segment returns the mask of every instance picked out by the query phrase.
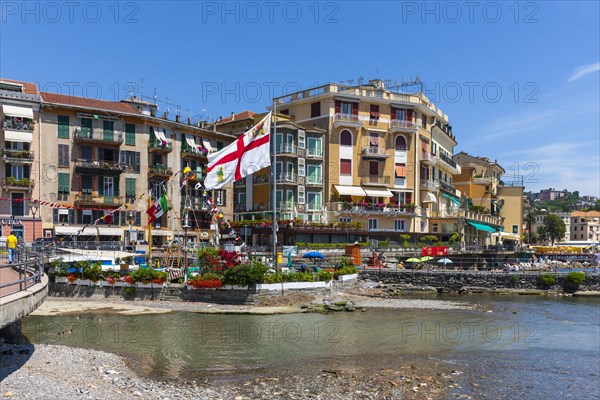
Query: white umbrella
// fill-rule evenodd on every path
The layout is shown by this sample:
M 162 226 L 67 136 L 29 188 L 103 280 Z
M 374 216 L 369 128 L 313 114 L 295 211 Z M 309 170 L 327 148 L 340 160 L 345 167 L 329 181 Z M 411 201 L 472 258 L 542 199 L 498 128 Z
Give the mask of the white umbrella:
M 437 261 L 439 263 L 443 263 L 445 267 L 447 263 L 453 263 L 453 261 L 447 258 L 443 258 Z

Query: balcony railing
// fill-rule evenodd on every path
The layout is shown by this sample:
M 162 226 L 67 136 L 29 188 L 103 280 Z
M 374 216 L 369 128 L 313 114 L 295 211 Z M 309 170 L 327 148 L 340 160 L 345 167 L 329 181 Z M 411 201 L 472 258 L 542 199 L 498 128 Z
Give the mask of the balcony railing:
M 437 156 L 432 154 L 428 152 L 422 151 L 421 154 L 421 161 L 428 163 L 435 164 L 437 161 Z
M 34 158 L 34 152 L 30 150 L 22 150 L 6 149 L 2 149 L 2 157 L 6 162 L 11 163 L 28 163 L 33 162 Z
M 34 181 L 33 179 L 25 178 L 20 178 L 20 179 L 12 177 L 5 177 L 2 182 L 2 186 L 8 188 L 33 188 L 34 186 Z
M 362 126 L 363 123 L 361 121 L 358 115 L 354 114 L 341 113 L 338 113 L 334 114 L 334 126 L 354 126 L 354 127 L 358 126 Z
M 456 189 L 451 185 L 447 183 L 443 182 L 440 181 L 439 184 L 440 188 L 445 191 L 451 194 L 456 195 Z
M 296 202 L 292 201 L 283 201 L 279 203 L 279 207 L 278 211 L 294 211 L 297 207 L 297 206 Z
M 449 165 L 454 168 L 458 167 L 457 166 L 456 162 L 450 157 L 443 153 L 440 153 L 439 156 L 440 160 L 443 161 Z
M 73 162 L 77 169 L 103 170 L 104 173 L 108 172 L 121 173 L 125 168 L 122 164 L 116 161 L 108 160 L 90 160 L 80 159 Z
M 306 158 L 322 158 L 323 156 L 323 150 L 319 148 L 309 148 L 307 149 L 306 150 Z
M 84 142 L 101 142 L 107 144 L 117 144 L 119 145 L 123 143 L 123 136 L 122 132 L 110 131 L 106 131 L 102 129 L 97 129 L 77 127 L 74 130 L 74 135 L 75 141 Z
M 390 121 L 389 128 L 390 132 L 401 131 L 414 131 L 416 127 L 417 126 L 415 122 L 411 120 L 401 120 L 395 119 Z
M 366 157 L 386 158 L 390 156 L 389 151 L 384 147 L 374 146 L 368 145 L 370 146 L 364 146 L 362 149 L 362 155 Z
M 394 215 L 400 214 L 411 215 L 415 215 L 415 207 L 390 204 L 386 204 L 382 205 L 341 202 L 336 202 L 328 204 L 328 211 L 361 214 L 371 214 Z
M 311 185 L 315 185 L 319 186 L 323 184 L 323 177 L 321 176 L 310 176 L 306 177 L 306 185 L 310 186 Z
M 123 204 L 123 197 L 117 196 L 98 196 L 91 194 L 83 193 L 81 192 L 75 195 L 75 205 L 89 205 L 112 206 L 118 206 Z
M 388 176 L 372 175 L 365 175 L 361 176 L 361 185 L 389 185 L 390 183 L 390 177 Z
M 420 187 L 421 189 L 430 190 L 437 190 L 439 187 L 439 182 L 433 181 L 426 179 L 422 179 L 420 183 Z
M 280 183 L 297 183 L 298 178 L 297 174 L 290 172 L 285 172 L 277 174 L 277 182 Z
M 171 168 L 170 167 L 160 166 L 150 166 L 149 169 L 149 174 L 152 175 L 171 176 L 173 173 Z
M 150 152 L 161 153 L 169 153 L 173 150 L 173 146 L 171 142 L 165 142 L 167 143 L 160 142 L 153 140 L 152 139 L 149 143 L 149 150 Z
M 189 146 L 186 142 L 183 142 L 181 150 L 181 154 L 183 157 L 187 157 L 198 158 L 198 159 L 207 157 L 207 153 L 206 153 L 201 150 L 195 150 Z
M 294 144 L 281 144 L 277 146 L 277 154 L 280 155 L 291 155 L 296 156 L 298 155 L 297 146 Z
M 32 132 L 36 123 L 33 120 L 25 118 L 5 117 L 2 123 L 2 127 L 3 129 Z

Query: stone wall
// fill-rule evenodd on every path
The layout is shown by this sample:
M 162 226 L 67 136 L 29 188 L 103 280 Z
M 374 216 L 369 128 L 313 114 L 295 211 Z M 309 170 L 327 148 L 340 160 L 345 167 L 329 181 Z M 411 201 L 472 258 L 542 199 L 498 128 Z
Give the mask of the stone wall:
M 551 287 L 543 287 L 540 282 L 539 274 L 529 273 L 494 273 L 465 271 L 461 272 L 445 272 L 407 270 L 405 271 L 362 271 L 360 275 L 361 279 L 368 279 L 388 285 L 394 285 L 420 287 L 433 287 L 439 292 L 454 292 L 471 291 L 475 289 L 493 290 L 500 289 L 535 289 L 554 290 L 571 292 L 576 290 L 585 291 L 600 291 L 600 275 L 586 275 L 585 282 L 577 288 L 567 282 L 564 275 L 556 275 L 556 284 Z

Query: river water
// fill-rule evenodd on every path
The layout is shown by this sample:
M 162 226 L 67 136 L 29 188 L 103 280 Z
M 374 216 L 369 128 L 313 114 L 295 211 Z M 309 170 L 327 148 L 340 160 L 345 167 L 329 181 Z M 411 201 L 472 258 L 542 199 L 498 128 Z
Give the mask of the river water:
M 175 378 L 194 379 L 210 376 L 220 379 L 233 379 L 271 371 L 318 372 L 323 368 L 358 366 L 377 369 L 396 360 L 432 360 L 463 372 L 458 378 L 476 388 L 472 394 L 476 399 L 484 394 L 488 398 L 600 399 L 600 302 L 596 299 L 565 297 L 541 298 L 537 296 L 469 296 L 453 298 L 480 305 L 476 310 L 436 310 L 372 309 L 350 313 L 273 315 L 269 316 L 243 315 L 212 315 L 183 312 L 149 315 L 118 315 L 103 311 L 79 315 L 57 316 L 29 316 L 23 320 L 23 332 L 32 341 L 96 349 L 123 354 L 133 360 L 132 367 L 142 374 L 163 379 Z

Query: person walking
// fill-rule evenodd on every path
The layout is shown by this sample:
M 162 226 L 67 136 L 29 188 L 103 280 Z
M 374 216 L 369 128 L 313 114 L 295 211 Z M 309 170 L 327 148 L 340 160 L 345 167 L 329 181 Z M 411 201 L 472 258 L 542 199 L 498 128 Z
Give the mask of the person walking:
M 14 231 L 11 231 L 11 234 L 7 237 L 6 241 L 8 250 L 8 262 L 12 264 L 14 262 L 14 258 L 15 258 L 18 239 L 14 234 Z

